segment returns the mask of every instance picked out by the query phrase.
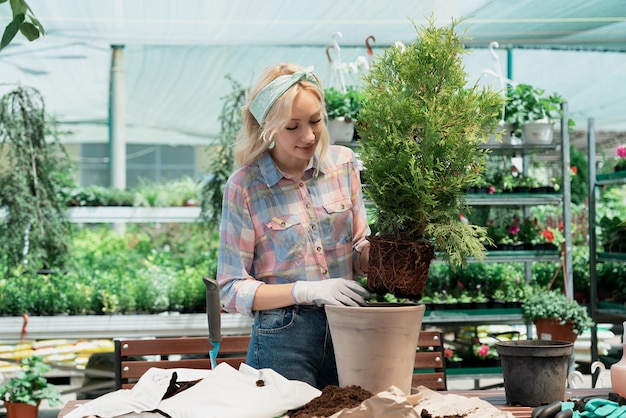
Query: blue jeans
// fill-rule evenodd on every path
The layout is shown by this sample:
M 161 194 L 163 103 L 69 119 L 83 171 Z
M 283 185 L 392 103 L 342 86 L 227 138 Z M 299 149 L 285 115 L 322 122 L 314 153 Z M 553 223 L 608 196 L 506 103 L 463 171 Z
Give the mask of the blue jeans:
M 328 385 L 338 385 L 338 380 L 333 347 L 324 307 L 296 305 L 289 307 L 256 312 L 246 363 L 250 366 L 258 369 L 265 368 L 270 368 L 288 379 L 303 381 L 321 390 Z

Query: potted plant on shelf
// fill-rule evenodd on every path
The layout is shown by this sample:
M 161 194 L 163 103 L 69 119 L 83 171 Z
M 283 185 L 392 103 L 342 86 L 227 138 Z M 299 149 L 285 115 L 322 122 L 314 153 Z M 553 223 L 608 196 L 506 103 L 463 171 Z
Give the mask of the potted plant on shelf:
M 503 100 L 500 94 L 488 88 L 467 85 L 467 76 L 462 63 L 462 56 L 466 53 L 462 40 L 455 32 L 457 22 L 453 21 L 451 26 L 437 28 L 431 18 L 428 25 L 419 28 L 417 41 L 405 47 L 390 47 L 371 64 L 369 73 L 364 77 L 363 93 L 365 97 L 357 125 L 361 146 L 360 153 L 365 169 L 363 173 L 364 192 L 375 207 L 374 228 L 379 233 L 370 237 L 370 259 L 367 286 L 374 293 L 390 293 L 409 298 L 421 299 L 431 262 L 435 257 L 435 250 L 453 265 L 463 265 L 468 257 L 482 258 L 486 252 L 482 242 L 487 234 L 485 228 L 462 222 L 457 214 L 467 212 L 465 193 L 476 182 L 484 169 L 487 150 L 480 147 L 497 128 Z
M 328 118 L 328 129 L 331 142 L 342 141 L 351 141 L 354 135 L 355 123 L 358 114 L 362 106 L 363 98 L 363 94 L 356 88 L 352 86 L 347 86 L 345 91 L 332 87 L 330 87 L 324 90 L 324 95 L 326 110 Z
M 39 405 L 41 401 L 46 400 L 50 406 L 61 405 L 60 392 L 56 387 L 48 382 L 44 374 L 50 370 L 50 366 L 44 363 L 42 358 L 38 356 L 33 356 L 20 360 L 20 366 L 21 370 L 13 377 L 8 380 L 4 385 L 0 387 L 0 399 L 4 401 L 7 412 L 7 418 L 37 418 Z
M 504 117 L 505 121 L 511 124 L 514 134 L 525 142 L 537 144 L 551 143 L 553 139 L 554 127 L 554 121 L 562 116 L 561 105 L 564 101 L 562 97 L 555 93 L 549 95 L 545 93 L 545 90 L 534 87 L 528 84 L 518 84 L 512 89 L 508 90 L 506 99 Z M 570 119 L 567 124 L 573 128 L 574 121 Z
M 619 145 L 616 149 L 616 154 L 617 158 L 614 167 L 614 171 L 617 172 L 622 171 L 626 171 L 626 146 L 622 145 Z
M 585 329 L 593 325 L 592 320 L 588 313 L 587 308 L 581 305 L 576 301 L 569 298 L 559 291 L 540 288 L 536 288 L 532 293 L 525 298 L 522 305 L 522 311 L 523 319 L 528 323 L 533 323 L 537 330 L 537 335 L 539 339 L 555 340 L 574 342 L 579 334 Z

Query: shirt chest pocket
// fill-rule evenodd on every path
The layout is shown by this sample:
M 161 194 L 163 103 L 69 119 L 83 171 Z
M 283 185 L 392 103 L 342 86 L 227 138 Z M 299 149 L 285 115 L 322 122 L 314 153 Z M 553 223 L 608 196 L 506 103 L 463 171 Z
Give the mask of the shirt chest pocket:
M 342 244 L 352 243 L 353 235 L 353 227 L 352 204 L 351 199 L 342 199 L 337 201 L 324 205 L 324 214 L 320 222 L 322 230 L 322 238 L 326 248 L 331 248 L 338 244 Z
M 306 242 L 306 235 L 303 227 L 300 221 L 297 217 L 286 215 L 287 216 L 273 217 L 266 225 L 267 235 L 271 244 L 272 249 L 279 260 L 284 261 L 290 261 L 295 260 L 303 256 L 303 252 Z

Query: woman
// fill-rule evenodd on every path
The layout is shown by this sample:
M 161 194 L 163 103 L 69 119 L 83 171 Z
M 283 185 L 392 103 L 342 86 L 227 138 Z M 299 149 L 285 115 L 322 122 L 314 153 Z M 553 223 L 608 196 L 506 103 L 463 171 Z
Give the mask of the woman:
M 369 243 L 365 238 L 369 233 L 355 158 L 350 148 L 329 145 L 322 88 L 316 76 L 309 71 L 292 64 L 282 64 L 267 69 L 251 92 L 250 101 L 243 109 L 243 127 L 235 145 L 235 161 L 239 169 L 231 175 L 224 191 L 217 276 L 223 308 L 229 312 L 236 312 L 255 317 L 246 364 L 256 368 L 271 368 L 289 379 L 304 381 L 318 388 L 338 384 L 334 354 L 323 304 L 360 305 L 370 294 L 353 278 L 367 274 Z

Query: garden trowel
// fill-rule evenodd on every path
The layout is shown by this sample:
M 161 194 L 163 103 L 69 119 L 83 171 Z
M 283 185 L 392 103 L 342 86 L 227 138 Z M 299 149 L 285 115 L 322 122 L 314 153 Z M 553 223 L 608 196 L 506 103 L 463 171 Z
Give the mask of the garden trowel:
M 203 277 L 206 288 L 206 307 L 209 335 L 209 342 L 212 344 L 213 348 L 209 350 L 209 353 L 212 370 L 217 366 L 217 356 L 219 351 L 221 338 L 221 310 L 218 285 L 216 280 L 211 278 Z

